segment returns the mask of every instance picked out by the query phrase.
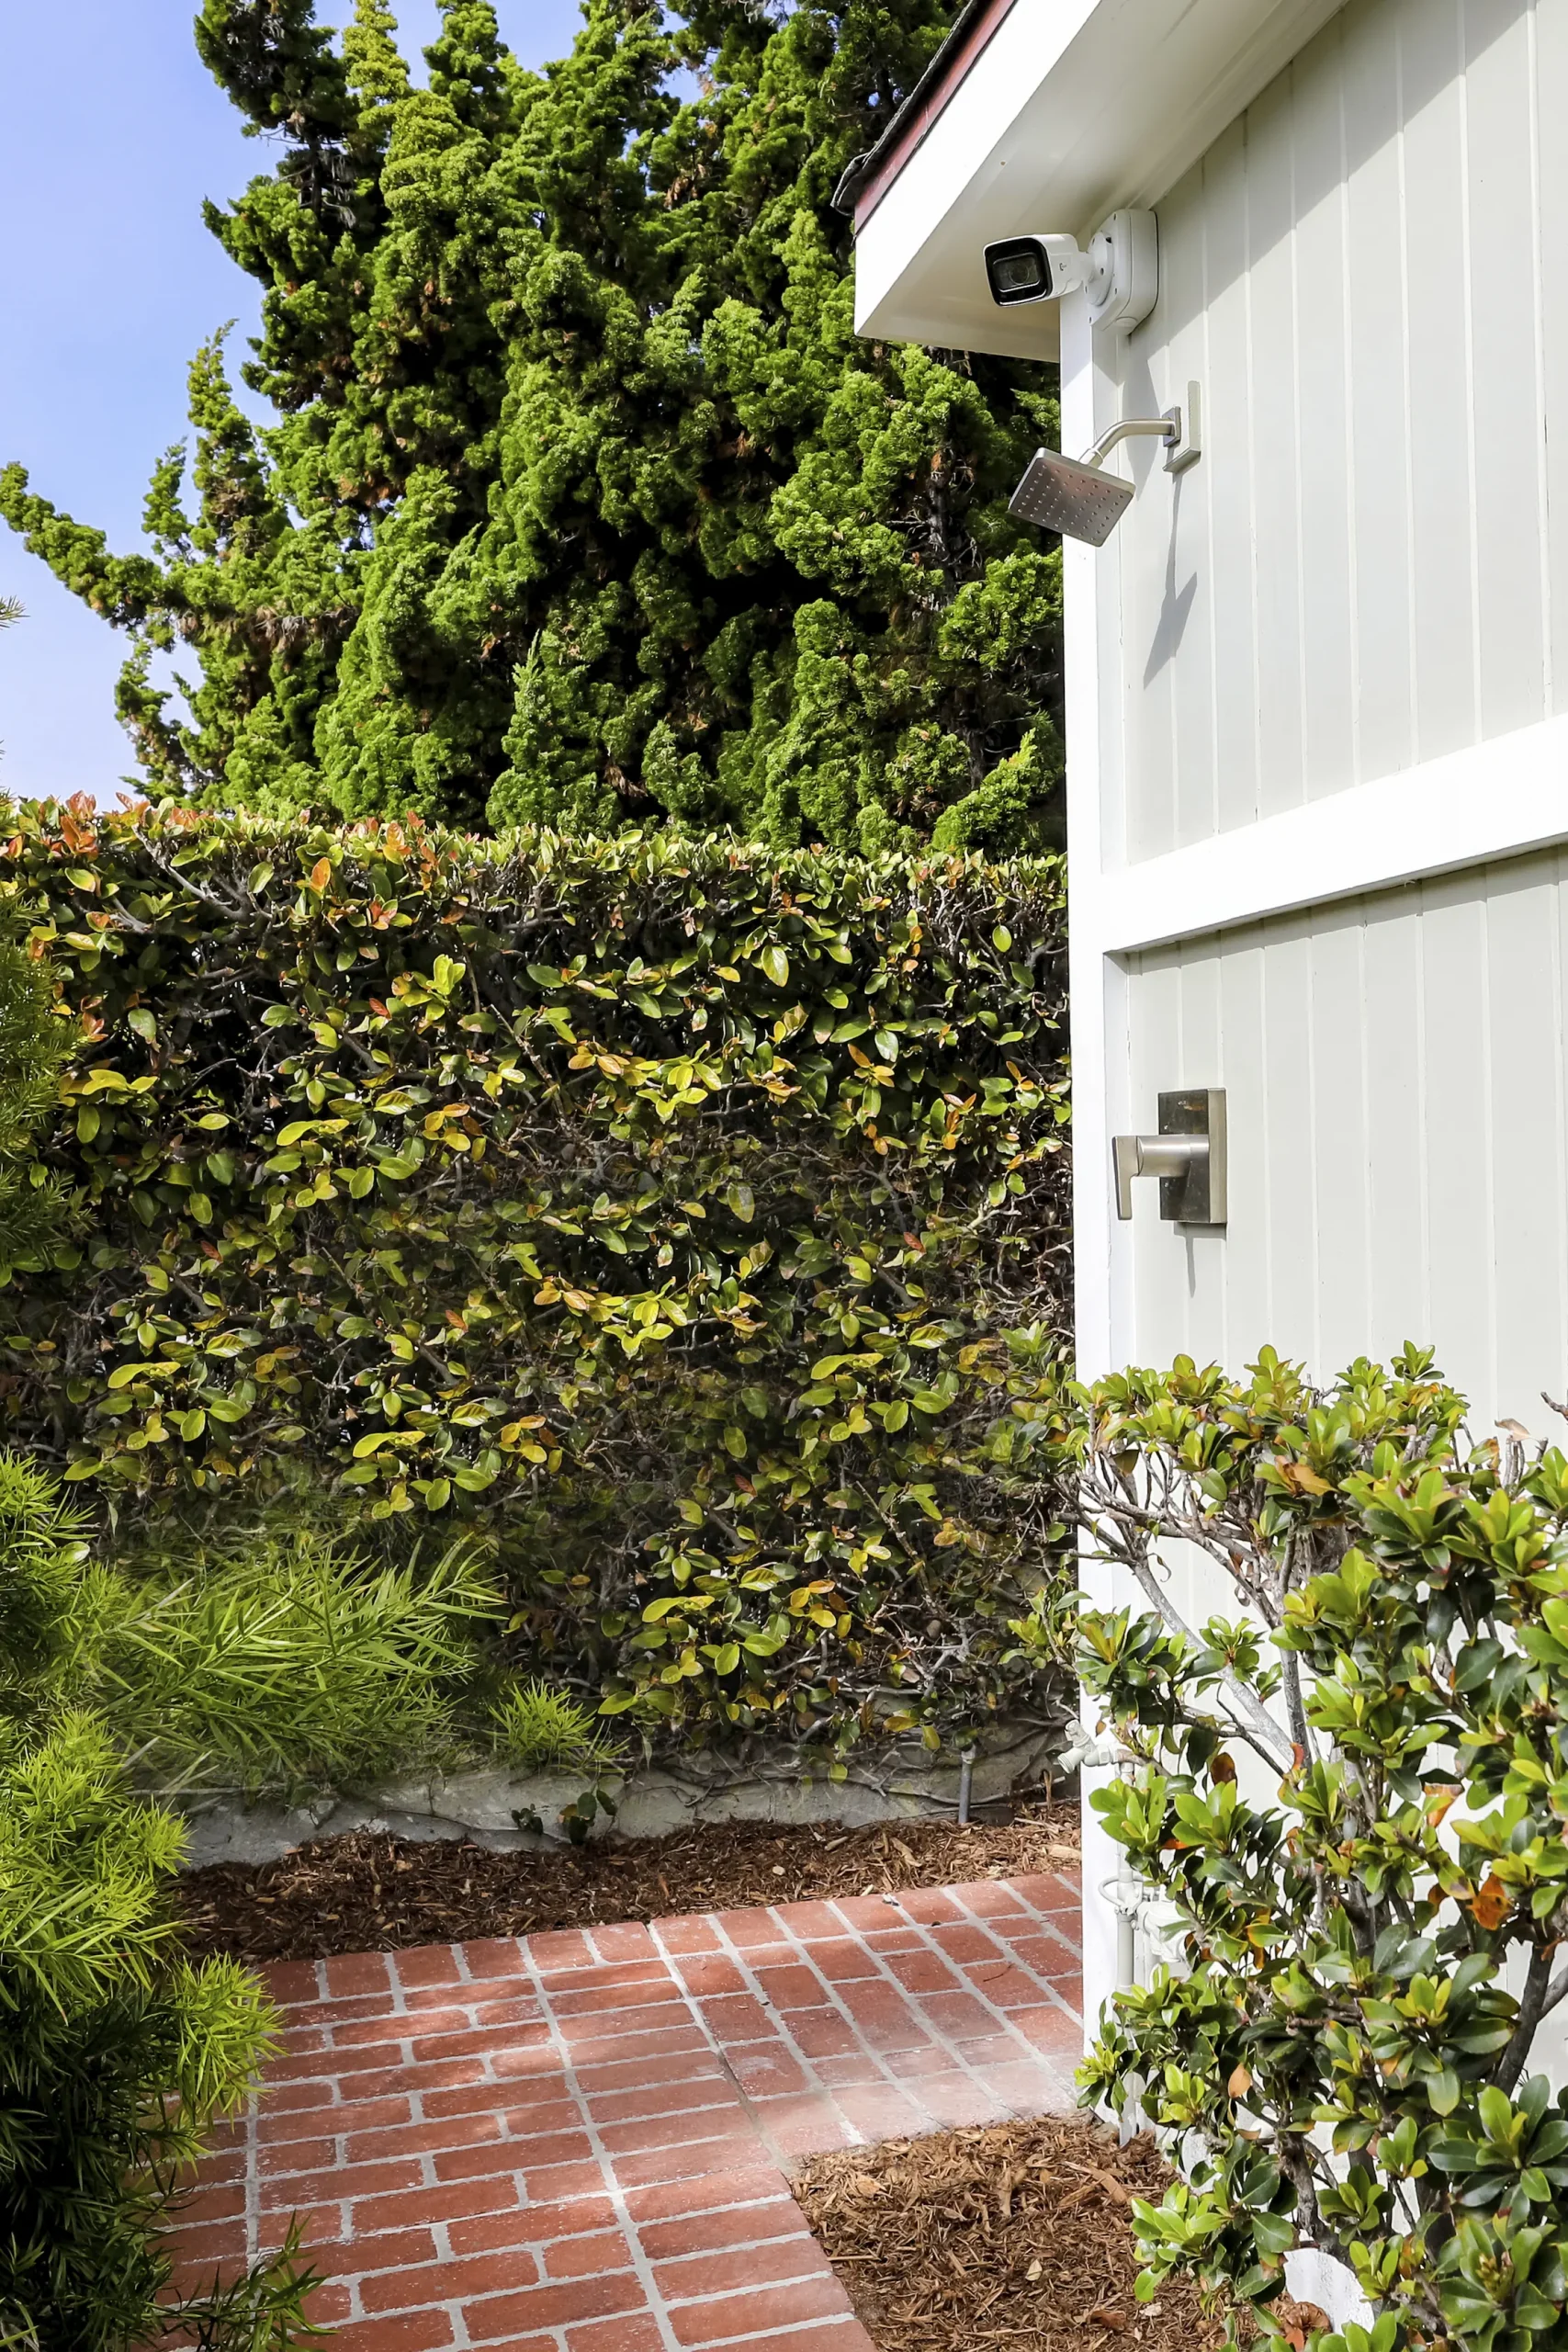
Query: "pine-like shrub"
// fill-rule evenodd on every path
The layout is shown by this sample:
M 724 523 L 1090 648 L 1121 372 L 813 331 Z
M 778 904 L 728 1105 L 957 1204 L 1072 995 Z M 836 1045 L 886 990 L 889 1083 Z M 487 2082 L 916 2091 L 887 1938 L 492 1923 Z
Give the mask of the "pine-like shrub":
M 182 1849 L 179 1824 L 127 1791 L 122 1754 L 106 1724 L 83 1706 L 79 1605 L 89 1576 L 79 1519 L 62 1507 L 55 1483 L 17 1456 L 0 1451 L 0 2343 L 19 2352 L 117 2352 L 174 2331 L 206 2352 L 277 2352 L 299 2338 L 308 2277 L 296 2261 L 293 2236 L 278 2256 L 204 2295 L 174 2300 L 161 2225 L 207 2122 L 243 2098 L 268 2046 L 274 2018 L 256 1982 L 229 1962 L 192 1968 L 180 1959 L 163 1890 Z M 59 1053 L 51 1002 L 31 967 L 0 957 L 0 1155 L 15 1163 L 24 1154 Z M 48 1199 L 12 1164 L 0 1200 L 29 1210 L 28 1245 L 47 1243 Z M 146 1710 L 127 1710 L 123 1736 L 143 1740 L 157 1728 Z
M 1021 469 L 1055 426 L 1055 371 L 1026 360 L 867 343 L 854 334 L 851 223 L 831 206 L 835 182 L 918 79 L 953 19 L 951 0 L 805 0 L 799 6 L 589 0 L 570 57 L 535 74 L 506 51 L 490 0 L 444 0 L 423 86 L 409 74 L 387 0 L 359 0 L 336 37 L 308 0 L 202 0 L 197 45 L 266 165 L 208 225 L 262 299 L 262 332 L 240 372 L 272 412 L 259 429 L 237 399 L 221 335 L 190 367 L 191 438 L 156 463 L 144 512 L 152 551 L 118 555 L 13 464 L 0 471 L 0 514 L 67 588 L 131 639 L 118 704 L 151 788 L 219 808 L 298 808 L 604 831 L 648 824 L 877 851 L 933 837 L 944 847 L 1029 848 L 1061 840 L 1060 553 L 1007 511 Z M 173 649 L 187 689 L 176 706 L 149 666 Z
M 1134 2208 L 1148 2295 L 1176 2268 L 1269 2314 L 1292 2246 L 1316 2246 L 1349 2264 L 1378 2313 L 1373 2331 L 1349 2329 L 1352 2352 L 1451 2346 L 1474 2352 L 1557 2352 L 1568 2340 L 1568 2097 L 1551 2014 L 1568 1996 L 1568 1459 L 1558 1446 L 1465 1435 L 1465 1403 L 1432 1372 L 1430 1353 L 1407 1350 L 1386 1369 L 1361 1361 L 1321 1391 L 1269 1351 L 1240 1383 L 1181 1359 L 1168 1374 L 1134 1371 L 1088 1391 L 1081 1500 L 1086 1525 L 1137 1583 L 1149 1608 L 1083 1615 L 1083 1677 L 1134 1761 L 1095 1802 L 1136 1871 L 1173 1906 L 1179 1962 L 1118 1999 L 1082 2076 L 1087 2097 L 1141 2112 L 1171 2135 L 1187 2168 L 1160 2205 Z M 1232 1587 L 1243 1614 L 1188 1626 L 1173 1604 L 1158 1550 L 1192 1544 Z
M 372 1525 L 474 1531 L 491 1543 L 511 1594 L 511 1662 L 686 1739 L 782 1729 L 832 1749 L 889 1732 L 967 1735 L 997 1711 L 1057 1706 L 1011 1626 L 1058 1572 L 1063 1533 L 1035 1450 L 1056 1416 L 1067 1282 L 1059 865 L 787 855 L 664 837 L 571 842 L 540 833 L 489 843 L 430 829 L 17 806 L 0 820 L 0 931 L 40 945 L 91 1038 L 70 1072 L 46 1159 L 78 1204 L 75 1241 L 0 1291 L 0 1397 L 13 1434 L 41 1449 L 123 1526 L 287 1493 L 326 1494 Z

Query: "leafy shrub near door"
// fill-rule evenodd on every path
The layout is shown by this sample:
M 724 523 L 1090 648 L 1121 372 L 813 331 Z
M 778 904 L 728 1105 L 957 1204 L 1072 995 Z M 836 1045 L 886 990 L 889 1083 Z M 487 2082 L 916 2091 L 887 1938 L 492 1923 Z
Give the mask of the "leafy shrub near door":
M 1179 1962 L 1122 1996 L 1083 2075 L 1087 2096 L 1141 2109 L 1186 2144 L 1189 2174 L 1134 2223 L 1148 2267 L 1141 2292 L 1181 2268 L 1265 2310 L 1280 2290 L 1287 2249 L 1316 2245 L 1349 2263 L 1379 2312 L 1376 2346 L 1456 2344 L 1482 2352 L 1552 2352 L 1568 2339 L 1568 2096 L 1548 2086 L 1551 2016 L 1568 1991 L 1568 1460 L 1559 1446 L 1465 1435 L 1465 1403 L 1410 1349 L 1384 1368 L 1362 1361 L 1322 1391 L 1269 1351 L 1241 1382 L 1180 1359 L 1169 1373 L 1131 1372 L 1088 1391 L 1081 1492 L 1084 1521 L 1137 1582 L 1150 1606 L 1082 1616 L 1083 1675 L 1135 1763 L 1095 1800 L 1136 1872 L 1173 1905 Z M 1238 1614 L 1190 1627 L 1174 1607 L 1156 1547 L 1191 1544 L 1233 1587 Z
M 932 1742 L 1044 1702 L 1032 1650 L 1010 1630 L 1059 1570 L 1065 1539 L 1040 1442 L 1058 1423 L 1067 1283 L 1062 869 L 1051 859 L 993 867 L 972 856 L 869 860 L 638 835 L 570 842 L 542 832 L 487 842 L 410 822 L 347 826 L 17 803 L 0 816 L 0 931 L 43 951 L 89 1033 L 39 1164 L 77 1203 L 73 1244 L 0 1289 L 0 1404 L 13 1435 L 39 1449 L 124 1529 L 303 1490 L 372 1525 L 477 1532 L 493 1545 L 510 1593 L 512 1666 L 631 1717 L 647 1736 L 701 1741 L 784 1729 L 831 1758 L 859 1739 L 916 1729 Z

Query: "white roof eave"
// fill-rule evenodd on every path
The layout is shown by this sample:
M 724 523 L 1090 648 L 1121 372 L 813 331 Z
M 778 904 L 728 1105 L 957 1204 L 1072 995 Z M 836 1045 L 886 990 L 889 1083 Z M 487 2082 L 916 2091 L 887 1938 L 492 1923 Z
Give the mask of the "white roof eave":
M 1110 211 L 1125 205 L 1153 206 L 1343 4 L 1345 0 L 1018 0 L 869 210 L 860 206 L 856 243 L 856 329 L 867 337 L 1043 358 L 1056 356 L 1055 305 L 999 309 L 989 295 L 980 256 L 986 242 L 1026 232 L 1072 232 L 1084 241 Z

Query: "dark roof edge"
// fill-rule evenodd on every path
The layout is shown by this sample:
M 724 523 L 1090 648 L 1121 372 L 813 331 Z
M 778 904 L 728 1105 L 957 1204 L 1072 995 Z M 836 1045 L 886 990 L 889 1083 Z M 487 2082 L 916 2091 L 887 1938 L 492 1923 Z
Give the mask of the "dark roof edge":
M 906 131 L 946 80 L 954 57 L 981 19 L 992 17 L 986 38 L 1010 10 L 1011 0 L 965 0 L 948 32 L 919 77 L 895 111 L 873 147 L 847 163 L 829 200 L 833 210 L 852 217 L 860 194 L 903 140 Z M 919 134 L 921 139 L 942 109 L 940 105 L 932 108 Z M 942 93 L 942 105 L 952 92 Z M 985 41 L 976 44 L 976 55 Z

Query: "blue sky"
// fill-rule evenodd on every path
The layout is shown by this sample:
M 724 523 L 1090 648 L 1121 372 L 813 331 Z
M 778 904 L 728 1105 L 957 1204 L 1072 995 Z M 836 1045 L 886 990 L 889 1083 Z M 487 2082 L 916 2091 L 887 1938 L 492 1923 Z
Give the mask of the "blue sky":
M 257 320 L 256 288 L 230 265 L 201 222 L 202 198 L 230 199 L 267 160 L 267 145 L 241 137 L 240 119 L 198 63 L 190 32 L 195 0 L 48 0 L 48 6 L 0 6 L 0 90 L 6 94 L 0 164 L 0 464 L 20 460 L 37 490 L 78 519 L 104 528 L 118 551 L 140 547 L 141 498 L 155 457 L 185 433 L 184 380 L 191 354 L 217 326 L 235 318 L 237 347 Z M 110 802 L 132 763 L 113 711 L 113 685 L 126 643 L 75 599 L 0 524 L 0 591 L 22 597 L 28 617 L 0 636 L 0 783 L 28 797 L 85 789 Z M 579 22 L 576 0 L 498 0 L 503 34 L 526 64 L 564 55 Z M 408 0 L 397 9 L 406 49 L 423 45 L 437 25 L 435 0 Z M 321 0 L 321 21 L 338 19 L 336 0 Z

